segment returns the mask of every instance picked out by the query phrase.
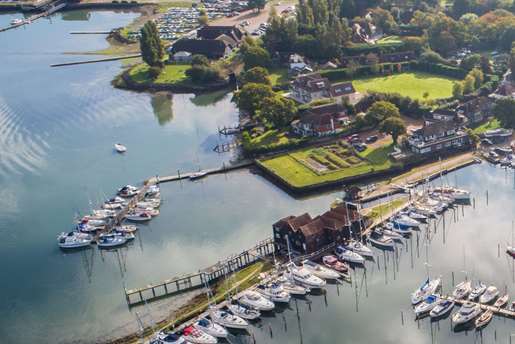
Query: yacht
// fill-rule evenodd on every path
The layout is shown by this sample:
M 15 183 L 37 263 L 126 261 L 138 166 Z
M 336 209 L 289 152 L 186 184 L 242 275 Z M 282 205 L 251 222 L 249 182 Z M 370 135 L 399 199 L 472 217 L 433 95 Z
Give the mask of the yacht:
M 412 231 L 410 227 L 402 227 L 398 225 L 393 222 L 387 222 L 385 225 L 386 229 L 391 231 L 400 235 L 406 236 L 412 233 Z
M 118 190 L 118 195 L 122 197 L 126 197 L 128 198 L 136 196 L 139 192 L 139 190 L 138 188 L 131 185 L 126 185 Z
M 75 249 L 82 248 L 90 246 L 93 239 L 91 235 L 74 231 L 66 233 L 64 232 L 59 235 L 57 239 L 58 245 L 61 249 Z
M 291 279 L 295 282 L 305 287 L 312 288 L 321 288 L 326 285 L 326 281 L 316 276 L 311 274 L 309 271 L 304 268 L 295 266 L 294 263 L 288 267 Z
M 281 284 L 284 290 L 290 294 L 291 295 L 302 296 L 307 294 L 310 290 L 310 289 L 295 283 L 290 279 L 289 280 L 286 276 L 282 276 L 278 278 L 277 278 L 276 282 Z
M 439 301 L 441 300 L 439 295 L 435 294 L 431 294 L 424 299 L 424 301 L 415 306 L 414 311 L 416 316 L 419 317 L 428 313 L 429 312 L 438 305 Z
M 493 306 L 498 308 L 502 308 L 507 304 L 509 299 L 509 295 L 507 294 L 502 295 L 504 296 L 499 297 L 496 301 Z
M 159 185 L 155 184 L 151 184 L 147 189 L 145 196 L 152 196 L 156 195 L 160 193 L 160 189 Z
M 467 302 L 462 305 L 462 306 L 459 311 L 452 315 L 452 322 L 454 326 L 458 326 L 466 323 L 474 319 L 481 313 L 481 309 L 479 305 L 471 302 Z
M 112 234 L 106 234 L 101 236 L 100 236 L 97 242 L 98 247 L 101 248 L 112 248 L 121 246 L 127 243 L 128 239 L 125 236 Z
M 487 287 L 486 285 L 480 282 L 479 283 L 479 284 L 474 287 L 470 293 L 467 300 L 474 301 L 477 299 L 486 291 Z
M 160 206 L 160 200 L 158 199 L 156 200 L 147 200 L 139 202 L 136 203 L 136 207 L 141 208 L 159 208 Z
M 404 211 L 406 212 L 402 212 L 401 215 L 405 215 L 412 219 L 413 219 L 419 222 L 426 222 L 428 218 L 427 217 L 426 215 L 419 213 L 416 211 Z
M 335 250 L 335 252 L 337 256 L 340 260 L 346 261 L 351 263 L 360 264 L 364 264 L 365 260 L 362 256 L 355 252 L 349 250 L 341 246 L 338 246 Z
M 480 330 L 488 325 L 488 324 L 491 320 L 493 316 L 493 312 L 490 310 L 488 310 L 484 312 L 475 320 L 475 324 L 476 330 Z
M 448 197 L 449 197 L 455 200 L 460 201 L 470 200 L 470 192 L 466 190 L 456 188 L 452 187 L 436 187 L 431 190 L 432 194 L 433 193 Z
M 515 247 L 511 246 L 507 246 L 507 248 L 506 252 L 510 255 L 515 258 Z
M 199 330 L 192 326 L 187 326 L 183 331 L 183 335 L 182 335 L 184 339 L 187 343 L 198 344 L 215 344 L 218 342 L 216 338 L 204 332 Z
M 102 205 L 103 210 L 104 209 L 113 210 L 117 210 L 122 209 L 123 206 L 122 203 L 109 203 L 107 202 Z
M 446 300 L 442 299 L 430 312 L 430 317 L 433 318 L 440 318 L 446 316 L 454 307 L 455 303 L 454 301 Z
M 120 226 L 116 226 L 112 229 L 116 232 L 121 233 L 135 233 L 138 229 L 138 227 L 134 225 L 122 225 Z
M 251 308 L 245 306 L 237 303 L 235 303 L 227 306 L 228 309 L 231 313 L 240 317 L 247 320 L 254 320 L 259 318 L 261 314 L 258 310 Z
M 175 333 L 171 332 L 167 332 L 161 331 L 153 338 L 147 343 L 152 344 L 187 344 L 187 343 L 183 337 L 178 335 Z
M 322 261 L 325 266 L 338 272 L 339 273 L 343 274 L 347 274 L 349 269 L 348 265 L 344 263 L 339 261 L 337 257 L 333 255 L 327 255 L 322 257 Z
M 301 263 L 303 264 L 303 268 L 315 276 L 320 278 L 324 280 L 332 280 L 340 278 L 340 274 L 333 270 L 313 262 L 309 260 L 305 260 Z
M 222 310 L 210 310 L 210 316 L 213 322 L 217 323 L 222 326 L 229 328 L 236 329 L 246 329 L 249 325 L 247 321 L 242 318 L 238 316 Z
M 139 213 L 146 213 L 152 217 L 158 216 L 160 213 L 161 212 L 157 209 L 151 207 L 147 208 L 143 208 L 138 206 L 134 210 L 134 212 Z
M 435 293 L 439 288 L 441 284 L 441 279 L 439 278 L 431 280 L 428 278 L 419 288 L 412 293 L 411 297 L 411 301 L 413 305 L 417 304 L 421 302 L 428 296 Z
M 460 300 L 461 299 L 465 299 L 471 293 L 472 289 L 471 285 L 471 281 L 463 281 L 457 285 L 453 291 L 452 296 L 456 299 Z
M 106 209 L 101 209 L 97 210 L 93 210 L 92 215 L 100 219 L 104 219 L 111 218 L 116 216 L 116 212 L 114 210 Z
M 123 145 L 119 143 L 118 143 L 114 144 L 114 146 L 115 150 L 119 153 L 125 153 L 127 150 L 126 146 Z
M 256 291 L 263 295 L 266 298 L 273 302 L 280 303 L 289 303 L 291 297 L 289 293 L 283 289 L 281 285 L 276 283 L 272 283 L 269 285 L 265 285 L 261 284 L 256 287 Z
M 242 305 L 250 307 L 256 309 L 260 311 L 272 311 L 275 307 L 274 303 L 269 300 L 265 298 L 260 294 L 254 291 L 248 290 L 242 293 L 238 300 Z
M 368 238 L 369 242 L 373 245 L 381 249 L 392 249 L 395 247 L 395 243 L 391 237 L 386 237 L 382 232 L 374 231 L 372 232 L 371 232 Z
M 479 298 L 479 302 L 483 304 L 487 304 L 491 303 L 498 297 L 499 293 L 497 287 L 493 286 L 489 286 L 486 290 Z
M 364 257 L 372 257 L 374 256 L 372 250 L 364 245 L 360 242 L 355 240 L 351 240 L 345 245 L 343 245 L 343 247 L 356 253 Z
M 413 219 L 406 215 L 398 215 L 400 216 L 396 216 L 392 219 L 391 219 L 395 226 L 403 229 L 408 228 L 418 227 L 421 223 L 418 221 Z
M 400 234 L 393 231 L 385 228 L 381 228 L 381 229 L 374 231 L 381 234 L 385 237 L 390 238 L 395 241 L 399 242 L 403 242 L 404 237 Z
M 225 338 L 228 336 L 228 332 L 224 327 L 205 318 L 201 318 L 201 319 L 194 323 L 193 326 L 197 329 L 210 335 L 217 338 Z
M 134 222 L 143 222 L 148 221 L 152 219 L 152 216 L 149 214 L 145 212 L 131 212 L 126 215 L 126 220 Z

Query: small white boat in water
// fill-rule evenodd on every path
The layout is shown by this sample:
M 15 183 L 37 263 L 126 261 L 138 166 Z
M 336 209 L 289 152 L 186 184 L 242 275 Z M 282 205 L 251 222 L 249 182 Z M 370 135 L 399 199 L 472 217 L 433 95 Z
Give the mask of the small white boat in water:
M 98 247 L 101 248 L 113 248 L 121 246 L 127 243 L 128 239 L 125 236 L 121 235 L 109 234 L 105 234 L 101 236 L 100 236 L 97 242 Z
M 499 308 L 503 308 L 508 302 L 509 298 L 509 294 L 504 294 L 503 296 L 499 297 L 496 301 L 493 306 Z
M 150 208 L 135 207 L 134 212 L 138 213 L 141 212 L 146 213 L 152 217 L 158 216 L 160 213 L 161 212 L 157 209 L 153 208 L 148 207 Z
M 201 318 L 196 322 L 193 325 L 195 328 L 217 338 L 226 338 L 228 335 L 228 331 L 222 326 L 210 320 L 205 318 Z
M 479 305 L 471 302 L 467 302 L 462 305 L 459 311 L 452 315 L 452 323 L 456 326 L 462 325 L 466 323 L 475 319 L 481 313 L 481 309 Z
M 507 248 L 506 252 L 510 255 L 515 258 L 515 247 L 511 246 L 507 246 Z
M 148 186 L 145 196 L 154 196 L 160 194 L 160 189 L 159 185 L 155 184 L 151 184 L 153 185 Z
M 463 281 L 456 286 L 452 294 L 453 297 L 458 300 L 467 298 L 467 296 L 471 293 L 472 289 L 471 285 L 471 281 Z
M 433 294 L 431 294 L 424 299 L 424 301 L 415 306 L 414 310 L 416 317 L 420 317 L 428 313 L 429 312 L 438 305 L 439 301 L 441 300 L 439 295 Z
M 340 274 L 333 270 L 325 267 L 319 264 L 313 262 L 309 260 L 304 260 L 302 263 L 303 268 L 310 272 L 312 274 L 324 280 L 334 280 L 339 278 Z
M 119 143 L 118 143 L 114 144 L 114 146 L 115 150 L 119 153 L 125 153 L 127 150 L 126 146 L 123 145 Z
M 12 26 L 19 25 L 23 24 L 24 22 L 24 20 L 17 18 L 12 20 L 10 21 L 12 22 L 10 22 Z
M 302 286 L 313 289 L 316 288 L 321 288 L 326 285 L 326 281 L 312 274 L 304 268 L 295 266 L 296 265 L 292 264 L 288 266 L 288 271 L 292 280 L 296 283 Z
M 256 287 L 256 291 L 263 295 L 266 298 L 273 302 L 282 303 L 289 303 L 291 297 L 289 293 L 283 289 L 281 285 L 276 283 L 272 283 L 269 285 L 265 285 L 261 284 Z
M 58 245 L 61 249 L 75 249 L 82 248 L 90 246 L 93 239 L 91 235 L 83 233 L 77 232 L 71 232 L 67 233 L 63 232 L 57 237 Z
M 92 215 L 95 217 L 107 219 L 108 218 L 117 216 L 116 215 L 116 211 L 108 209 L 101 209 L 97 210 L 93 210 Z
M 441 299 L 438 303 L 430 312 L 430 317 L 433 318 L 440 318 L 445 316 L 450 313 L 450 311 L 454 308 L 455 302 L 453 301 Z
M 486 285 L 480 282 L 479 283 L 479 284 L 474 287 L 471 291 L 468 297 L 468 300 L 473 301 L 474 301 L 477 299 L 486 291 L 487 287 Z
M 216 338 L 204 332 L 199 330 L 192 326 L 188 326 L 190 327 L 186 327 L 183 331 L 183 336 L 184 340 L 188 343 L 197 344 L 215 344 L 218 342 Z
M 368 238 L 369 242 L 373 245 L 379 248 L 384 249 L 391 249 L 395 247 L 395 244 L 392 238 L 384 235 L 383 232 L 376 231 L 372 231 L 374 232 L 371 232 Z
M 393 232 L 403 236 L 406 236 L 412 233 L 412 231 L 410 227 L 402 227 L 392 222 L 387 222 L 385 225 L 386 229 Z
M 275 307 L 274 303 L 269 300 L 265 298 L 260 294 L 254 291 L 248 290 L 243 292 L 242 293 L 238 300 L 241 304 L 261 311 L 272 311 Z
M 300 285 L 298 285 L 289 281 L 286 281 L 281 283 L 283 289 L 291 295 L 303 296 L 309 293 L 310 289 Z
M 139 190 L 138 188 L 131 185 L 126 185 L 118 190 L 118 195 L 122 197 L 126 197 L 128 198 L 136 196 L 139 192 Z
M 122 203 L 104 203 L 102 206 L 103 209 L 114 210 L 118 210 L 122 208 L 123 207 Z
M 113 228 L 114 231 L 120 233 L 135 233 L 138 229 L 138 227 L 134 225 L 120 225 L 122 226 L 117 226 Z
M 488 304 L 494 302 L 497 297 L 498 297 L 499 293 L 497 287 L 493 286 L 489 286 L 486 290 L 479 298 L 479 302 L 483 304 Z
M 415 220 L 410 217 L 406 215 L 399 215 L 394 217 L 390 220 L 394 223 L 395 226 L 402 228 L 408 228 L 419 227 L 420 223 L 419 221 Z
M 240 304 L 234 303 L 236 304 L 231 304 L 227 306 L 228 309 L 231 313 L 240 317 L 247 320 L 254 320 L 259 318 L 261 314 L 258 310 L 251 308 L 245 306 Z
M 190 174 L 189 177 L 190 180 L 195 180 L 200 179 L 206 176 L 207 174 L 207 172 L 203 171 L 199 171 Z
M 146 212 L 131 212 L 126 215 L 125 219 L 129 221 L 136 222 L 143 222 L 148 221 L 152 219 L 152 216 Z
M 364 257 L 372 257 L 374 256 L 372 250 L 360 242 L 355 240 L 351 240 L 345 245 L 343 245 L 343 247 L 356 253 Z
M 247 321 L 242 318 L 238 316 L 222 310 L 210 310 L 210 316 L 213 322 L 217 323 L 225 327 L 235 329 L 246 329 L 249 325 Z
M 365 260 L 362 256 L 357 253 L 347 249 L 341 246 L 338 246 L 335 250 L 335 252 L 337 256 L 340 260 L 352 263 L 358 264 L 362 264 L 366 261 Z
M 441 284 L 441 279 L 439 278 L 431 280 L 428 278 L 419 288 L 412 293 L 411 297 L 411 301 L 413 305 L 415 305 L 421 302 L 428 296 L 435 293 L 439 288 Z

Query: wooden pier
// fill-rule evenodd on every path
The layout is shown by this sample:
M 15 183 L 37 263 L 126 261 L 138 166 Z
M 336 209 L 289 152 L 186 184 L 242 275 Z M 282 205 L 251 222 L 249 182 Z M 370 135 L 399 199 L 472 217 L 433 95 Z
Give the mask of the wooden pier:
M 509 310 L 505 308 L 495 307 L 491 305 L 487 305 L 479 303 L 461 299 L 456 299 L 450 296 L 444 296 L 442 297 L 450 301 L 454 301 L 457 304 L 462 305 L 467 302 L 470 302 L 480 306 L 481 310 L 487 311 L 487 310 L 491 311 L 496 315 L 503 316 L 507 318 L 514 319 L 515 319 L 515 312 Z
M 155 301 L 159 299 L 175 295 L 211 284 L 228 275 L 244 268 L 261 259 L 265 259 L 275 252 L 274 240 L 270 237 L 258 243 L 250 249 L 229 257 L 211 266 L 194 273 L 179 276 L 157 283 L 134 289 L 124 289 L 126 300 L 129 307 L 132 307 L 144 303 Z
M 103 58 L 99 59 L 80 61 L 62 63 L 52 64 L 51 63 L 50 67 L 59 67 L 76 65 L 87 64 L 103 62 L 107 62 L 121 60 L 126 59 L 137 58 L 141 57 L 141 54 L 131 54 L 133 55 L 128 55 L 113 57 Z
M 24 20 L 20 23 L 18 24 L 12 25 L 2 28 L 0 28 L 0 32 L 2 32 L 17 28 L 31 23 L 36 20 L 50 15 L 58 11 L 66 6 L 66 3 L 61 3 L 59 4 L 50 6 L 49 4 L 47 8 L 48 9 L 43 12 L 35 14 Z

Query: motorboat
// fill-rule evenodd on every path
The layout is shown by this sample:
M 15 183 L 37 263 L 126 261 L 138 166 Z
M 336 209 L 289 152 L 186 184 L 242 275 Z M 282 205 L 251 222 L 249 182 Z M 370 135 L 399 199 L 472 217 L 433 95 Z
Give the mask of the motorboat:
M 122 203 L 104 203 L 102 206 L 103 209 L 113 210 L 117 210 L 122 209 L 123 206 Z
M 145 196 L 152 196 L 156 195 L 160 193 L 160 189 L 159 185 L 155 184 L 149 185 L 146 191 Z
M 82 222 L 76 225 L 77 232 L 78 231 L 84 233 L 94 233 L 101 229 L 103 229 L 105 225 L 105 223 L 104 221 L 104 225 L 100 225 L 96 226 L 89 223 L 91 222 Z
M 310 273 L 309 271 L 302 267 L 298 267 L 293 264 L 291 264 L 288 268 L 291 279 L 296 283 L 302 286 L 310 288 L 321 288 L 326 285 L 326 281 Z
M 135 233 L 138 229 L 138 227 L 134 225 L 120 225 L 122 226 L 117 226 L 113 228 L 114 231 L 120 233 Z
M 159 208 L 160 206 L 160 200 L 156 199 L 158 200 L 147 200 L 139 202 L 136 203 L 136 207 L 141 208 Z
M 447 187 L 443 186 L 445 187 L 436 187 L 431 190 L 434 193 L 450 197 L 455 200 L 458 201 L 463 201 L 470 200 L 470 192 L 466 190 L 456 188 L 447 186 Z
M 131 185 L 126 185 L 118 190 L 118 195 L 122 197 L 126 197 L 128 198 L 136 196 L 139 192 L 139 190 L 138 188 Z
M 465 302 L 461 307 L 458 312 L 454 313 L 452 317 L 452 323 L 456 326 L 462 325 L 466 323 L 475 319 L 481 313 L 481 309 L 479 305 L 475 303 L 469 302 Z
M 22 19 L 17 18 L 12 20 L 10 21 L 12 22 L 10 22 L 12 26 L 20 25 L 24 23 L 24 20 Z
M 461 299 L 465 299 L 471 293 L 472 289 L 471 285 L 471 281 L 463 281 L 457 285 L 453 291 L 452 296 L 456 299 L 460 300 Z
M 439 278 L 431 280 L 428 278 L 419 288 L 412 293 L 411 297 L 411 301 L 413 305 L 417 304 L 421 302 L 428 296 L 435 293 L 439 288 L 441 284 L 441 279 Z
M 407 210 L 405 211 L 400 213 L 401 215 L 405 215 L 412 219 L 413 219 L 419 222 L 426 222 L 428 218 L 426 215 L 416 212 L 418 211 L 411 210 Z
M 107 218 L 111 218 L 116 216 L 116 211 L 108 209 L 101 209 L 97 210 L 93 210 L 92 215 L 95 217 L 107 219 Z
M 381 234 L 385 237 L 391 238 L 393 240 L 399 242 L 403 242 L 404 237 L 402 236 L 404 235 L 395 232 L 391 230 L 385 228 L 381 228 L 381 229 L 374 231 Z
M 426 207 L 420 204 L 416 205 L 413 205 L 408 207 L 407 210 L 411 212 L 415 212 L 419 214 L 425 215 L 427 217 L 435 217 L 437 214 L 437 212 L 431 208 L 430 207 Z
M 483 304 L 488 304 L 494 302 L 494 300 L 498 297 L 499 293 L 497 287 L 493 286 L 489 286 L 485 291 L 479 298 L 479 302 Z
M 420 223 L 419 221 L 415 220 L 410 217 L 406 215 L 400 215 L 393 217 L 391 220 L 394 224 L 397 227 L 404 228 L 408 228 L 419 227 Z
M 117 196 L 115 197 L 110 199 L 105 202 L 105 203 L 112 204 L 119 204 L 123 205 L 127 204 L 127 200 L 124 198 Z
M 210 317 L 213 322 L 217 323 L 222 326 L 229 328 L 236 329 L 246 329 L 249 325 L 247 321 L 242 318 L 238 316 L 223 310 L 210 310 Z
M 58 245 L 61 249 L 75 249 L 84 248 L 90 246 L 93 239 L 91 235 L 74 231 L 66 233 L 64 232 L 59 235 L 57 239 Z
M 364 258 L 359 254 L 350 250 L 347 249 L 341 246 L 338 246 L 335 250 L 335 252 L 339 260 L 357 264 L 362 264 L 365 262 L 365 258 Z
M 138 212 L 146 213 L 152 217 L 158 216 L 160 213 L 161 212 L 157 209 L 153 208 L 144 208 L 138 207 L 134 209 L 134 212 L 140 213 Z
M 126 146 L 123 145 L 119 143 L 118 143 L 114 144 L 114 146 L 115 150 L 119 153 L 125 153 L 127 150 Z
M 191 326 L 187 326 L 183 331 L 182 335 L 184 339 L 187 343 L 198 344 L 215 344 L 218 342 L 216 338 L 215 337 L 195 328 L 195 327 Z
M 411 234 L 412 232 L 411 228 L 409 227 L 402 227 L 392 222 L 387 222 L 385 225 L 386 229 L 398 234 L 405 236 Z
M 339 261 L 337 257 L 333 255 L 327 255 L 322 257 L 322 261 L 324 265 L 328 268 L 332 269 L 339 273 L 343 274 L 347 274 L 349 269 L 348 265 L 344 263 Z
M 488 310 L 484 312 L 475 320 L 475 326 L 477 330 L 479 330 L 487 326 L 488 324 L 491 320 L 493 316 L 493 312 L 490 310 Z
M 420 317 L 426 314 L 432 310 L 433 308 L 437 306 L 440 300 L 441 300 L 439 295 L 435 294 L 432 294 L 428 296 L 422 302 L 415 306 L 414 310 L 416 317 Z
M 381 249 L 391 249 L 395 247 L 395 243 L 391 237 L 387 237 L 381 232 L 380 232 L 375 231 L 371 232 L 368 238 L 369 242 L 373 245 Z
M 305 269 L 315 276 L 316 276 L 324 280 L 334 280 L 339 278 L 340 274 L 333 270 L 325 267 L 319 264 L 313 262 L 309 260 L 305 260 L 301 263 L 303 264 L 303 268 Z
M 119 232 L 113 231 L 114 232 L 107 233 L 103 233 L 99 235 L 99 238 L 106 236 L 110 236 L 111 235 L 124 237 L 127 241 L 130 241 L 135 239 L 135 235 L 132 233 Z
M 493 306 L 498 308 L 502 308 L 507 304 L 509 299 L 509 295 L 508 294 L 504 294 L 504 295 L 498 298 L 495 302 Z
M 231 313 L 240 317 L 247 320 L 254 320 L 259 318 L 261 314 L 258 310 L 244 306 L 244 305 L 237 303 L 233 304 L 231 304 L 227 306 L 228 309 Z
M 486 285 L 480 282 L 471 290 L 467 300 L 474 301 L 477 299 L 486 291 L 487 287 Z
M 125 217 L 126 220 L 134 222 L 143 222 L 148 221 L 152 219 L 152 216 L 146 212 L 129 212 Z
M 358 241 L 354 240 L 350 240 L 346 245 L 343 245 L 343 247 L 356 253 L 364 257 L 372 257 L 374 256 L 372 250 Z
M 445 316 L 450 313 L 450 311 L 454 308 L 455 302 L 453 301 L 448 300 L 444 299 L 441 299 L 438 303 L 430 312 L 430 317 L 433 318 L 440 318 Z
M 105 226 L 107 223 L 105 219 L 101 219 L 85 217 L 80 221 L 79 225 L 86 225 L 94 227 L 98 227 Z
M 219 338 L 226 338 L 228 335 L 228 331 L 222 326 L 206 318 L 202 318 L 193 324 L 193 327 L 214 337 Z
M 207 174 L 207 172 L 203 171 L 199 171 L 190 174 L 189 177 L 190 180 L 195 180 L 200 179 L 206 176 Z
M 281 283 L 284 290 L 290 294 L 291 295 L 301 296 L 305 295 L 310 292 L 310 289 L 287 280 L 287 281 Z
M 284 290 L 280 284 L 272 283 L 268 285 L 259 284 L 256 288 L 256 291 L 263 295 L 266 298 L 273 302 L 280 303 L 289 303 L 291 297 L 289 293 Z
M 275 306 L 273 302 L 265 298 L 259 293 L 254 291 L 248 290 L 242 293 L 238 300 L 242 305 L 256 309 L 260 311 L 269 311 L 274 310 Z
M 151 339 L 150 338 L 149 344 L 187 344 L 187 343 L 183 337 L 176 334 L 176 333 L 172 332 L 168 332 L 160 331 L 156 336 Z
M 510 311 L 515 312 L 515 302 L 514 300 L 508 308 Z
M 101 248 L 112 248 L 121 246 L 127 243 L 128 239 L 125 236 L 121 235 L 109 234 L 105 234 L 101 236 L 100 236 L 97 242 L 98 247 Z
M 507 246 L 507 248 L 506 252 L 510 255 L 515 258 L 515 247 L 513 246 Z

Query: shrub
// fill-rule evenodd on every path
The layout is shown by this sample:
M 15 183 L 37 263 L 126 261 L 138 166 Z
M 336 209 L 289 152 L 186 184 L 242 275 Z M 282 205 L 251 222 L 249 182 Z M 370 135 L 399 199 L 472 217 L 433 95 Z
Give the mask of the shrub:
M 148 71 L 149 75 L 152 80 L 155 80 L 161 73 L 162 72 L 162 68 L 158 66 L 153 66 L 155 67 L 150 67 Z
M 200 65 L 194 65 L 186 71 L 186 75 L 191 78 L 192 81 L 196 83 L 200 83 L 202 82 L 207 83 L 219 81 L 221 80 L 221 76 L 218 70 L 212 67 Z
M 458 79 L 462 79 L 467 75 L 467 71 L 461 68 L 438 63 L 419 62 L 412 62 L 412 68 L 421 71 L 436 74 L 442 75 Z

